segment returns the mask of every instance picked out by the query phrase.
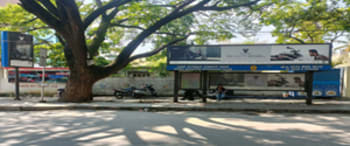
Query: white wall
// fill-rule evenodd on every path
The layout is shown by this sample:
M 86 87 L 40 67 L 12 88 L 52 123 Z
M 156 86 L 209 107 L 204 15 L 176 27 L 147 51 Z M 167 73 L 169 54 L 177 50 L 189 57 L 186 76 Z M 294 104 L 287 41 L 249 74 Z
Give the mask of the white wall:
M 132 86 L 136 86 L 134 87 L 140 88 L 145 84 L 152 84 L 155 89 L 159 95 L 169 95 L 173 94 L 173 78 L 107 78 L 102 80 L 101 80 L 96 83 L 95 84 L 93 88 L 93 93 L 96 95 L 113 95 L 113 89 L 126 88 Z M 40 83 L 20 83 L 20 93 L 29 93 L 40 94 L 41 90 Z M 5 94 L 13 94 L 15 91 L 15 83 L 10 83 L 4 78 L 0 78 L 0 93 Z M 45 89 L 45 93 L 52 94 L 53 94 L 57 93 L 57 89 L 60 88 L 64 88 L 65 84 L 61 83 L 47 83 L 48 85 Z
M 147 78 L 108 78 L 101 80 L 96 83 L 95 84 L 93 88 L 93 93 L 96 95 L 112 95 L 114 91 L 113 90 L 113 89 L 126 88 L 133 86 L 137 88 L 141 88 L 143 85 L 148 84 L 152 84 L 155 89 L 159 95 L 172 95 L 173 93 L 173 87 L 174 83 L 173 81 L 173 77 L 166 78 L 154 77 L 149 77 Z
M 23 93 L 28 94 L 40 94 L 41 90 L 41 88 L 40 83 L 20 83 L 20 93 L 23 94 Z M 10 83 L 6 80 L 8 79 L 0 79 L 0 93 L 3 94 L 14 94 L 15 92 L 15 83 Z M 59 83 L 48 83 L 46 87 L 45 88 L 45 93 L 48 94 L 56 94 L 58 88 L 64 88 L 65 84 Z
M 350 98 L 350 67 L 344 67 L 343 70 L 344 70 L 343 73 L 343 86 L 342 93 L 342 97 L 346 98 Z

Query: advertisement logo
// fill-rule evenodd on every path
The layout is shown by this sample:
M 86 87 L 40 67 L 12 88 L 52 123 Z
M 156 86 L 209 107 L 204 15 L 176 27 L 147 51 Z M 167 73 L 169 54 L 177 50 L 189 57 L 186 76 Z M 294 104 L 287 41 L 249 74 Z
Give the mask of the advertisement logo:
M 328 90 L 326 93 L 327 96 L 336 96 L 336 91 L 332 90 Z
M 247 54 L 249 50 L 249 48 L 244 48 L 242 49 L 245 54 Z

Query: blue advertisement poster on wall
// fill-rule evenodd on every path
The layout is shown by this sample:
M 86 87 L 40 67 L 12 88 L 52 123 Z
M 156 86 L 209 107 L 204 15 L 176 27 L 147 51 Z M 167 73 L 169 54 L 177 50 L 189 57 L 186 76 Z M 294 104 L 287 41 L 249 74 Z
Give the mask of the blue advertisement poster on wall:
M 341 70 L 339 69 L 333 69 L 331 70 L 314 72 L 313 91 L 313 97 L 341 97 L 341 93 L 340 95 L 341 89 L 341 81 L 342 77 Z M 294 92 L 293 98 L 294 97 L 305 97 L 307 93 L 303 92 Z
M 33 67 L 33 36 L 17 32 L 12 32 L 2 31 L 1 34 L 1 58 L 2 66 L 5 67 Z

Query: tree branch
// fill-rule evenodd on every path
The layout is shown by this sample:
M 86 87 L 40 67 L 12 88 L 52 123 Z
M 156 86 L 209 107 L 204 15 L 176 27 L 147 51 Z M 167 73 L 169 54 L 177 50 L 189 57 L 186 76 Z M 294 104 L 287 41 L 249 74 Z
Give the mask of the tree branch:
M 117 23 L 113 23 L 112 25 L 111 23 L 111 27 L 117 27 L 130 28 L 142 30 L 146 30 L 146 29 L 140 26 L 132 25 L 126 25 Z
M 186 0 L 188 1 L 184 1 L 183 3 L 178 6 L 177 6 L 175 10 L 172 11 L 174 12 L 176 12 L 180 11 L 180 10 L 194 2 L 196 0 Z
M 47 26 L 43 26 L 41 27 L 37 27 L 31 28 L 28 30 L 27 31 L 29 32 L 42 29 L 49 29 L 51 28 Z
M 130 57 L 129 61 L 127 62 L 131 62 L 137 59 L 151 56 L 156 54 L 160 52 L 160 51 L 173 45 L 188 38 L 191 35 L 186 35 L 185 37 L 178 39 L 172 41 L 168 43 L 167 44 L 160 47 L 149 52 L 148 52 L 141 54 Z
M 134 0 L 115 0 L 103 6 L 98 8 L 98 9 L 94 11 L 85 18 L 84 23 L 84 29 L 85 29 L 97 18 L 101 15 L 105 13 L 108 10 L 112 8 L 118 8 L 120 6 L 130 2 Z
M 110 25 L 111 21 L 116 15 L 118 13 L 118 9 L 116 8 L 108 15 L 104 15 L 98 29 L 94 38 L 91 44 L 88 46 L 90 57 L 96 56 L 98 53 L 98 51 L 99 47 L 104 40 L 105 40 L 105 36 Z
M 116 24 L 115 24 L 111 24 L 111 27 L 120 27 L 134 29 L 142 30 L 143 31 L 147 29 L 144 28 L 139 26 L 133 25 Z M 180 34 L 168 32 L 164 32 L 156 31 L 158 32 L 154 32 L 154 34 L 162 34 L 174 36 L 183 36 L 183 34 Z
M 45 7 L 48 11 L 49 13 L 50 11 L 51 15 L 56 17 L 57 19 L 59 17 L 59 13 L 56 7 L 52 4 L 50 0 L 39 0 Z
M 56 0 L 56 2 L 58 6 L 59 9 L 58 9 L 61 14 L 60 14 L 62 19 L 63 16 L 65 21 L 66 19 L 66 23 L 70 24 L 72 29 L 77 30 L 79 29 L 79 30 L 83 32 L 84 30 L 85 29 L 80 29 L 80 27 L 84 26 L 83 25 L 82 18 L 81 20 L 79 9 L 75 1 L 71 0 Z M 79 28 L 75 28 L 78 26 Z
M 116 59 L 113 66 L 111 67 L 113 68 L 118 66 L 118 64 L 124 64 L 124 61 L 127 61 L 130 56 L 134 51 L 140 43 L 141 43 L 149 36 L 155 32 L 164 25 L 176 19 L 186 15 L 195 11 L 197 11 L 210 1 L 211 0 L 202 0 L 204 1 L 200 2 L 193 6 L 182 11 L 175 10 L 173 11 L 163 18 L 159 20 L 151 26 L 142 32 L 132 41 L 124 48 L 120 54 Z M 187 3 L 188 6 L 191 3 Z
M 58 39 L 60 43 L 64 46 L 66 45 L 66 43 L 64 39 L 57 33 L 55 35 Z
M 62 23 L 52 15 L 39 4 L 38 5 L 38 1 L 32 0 L 20 0 L 20 1 L 19 5 L 23 8 L 29 12 L 34 14 L 35 15 L 51 27 L 57 30 L 61 30 L 62 28 L 60 24 Z
M 220 7 L 216 5 L 219 3 L 215 3 L 213 6 L 209 6 L 201 8 L 201 10 L 210 11 L 210 10 L 213 11 L 223 11 L 235 8 L 242 7 L 248 7 L 255 4 L 259 2 L 261 0 L 256 0 L 251 2 L 240 4 L 230 6 Z
M 301 43 L 301 44 L 305 44 L 306 43 L 302 40 L 298 38 L 293 36 L 292 33 L 294 28 L 289 32 L 287 33 L 287 37 L 291 38 Z
M 99 72 L 97 75 L 103 76 L 101 77 L 107 76 L 112 73 L 116 73 L 119 70 L 123 68 L 129 64 L 131 62 L 137 59 L 154 55 L 158 53 L 162 50 L 171 46 L 188 38 L 191 34 L 187 35 L 185 37 L 174 40 L 158 48 L 153 50 L 152 51 L 137 55 L 133 56 L 124 62 L 122 63 L 124 64 L 118 64 L 118 66 L 113 66 L 113 65 L 106 68 L 102 68 L 95 66 L 91 66 L 96 69 L 98 68 L 100 70 L 104 70 L 103 72 Z
M 45 39 L 36 38 L 39 42 L 40 43 L 36 43 L 33 45 L 38 45 L 45 44 L 52 48 L 55 47 L 50 43 L 52 42 L 50 42 Z
M 27 21 L 21 22 L 20 25 L 23 25 L 33 22 L 39 18 L 37 17 L 34 18 Z
M 345 31 L 341 31 L 338 35 L 338 32 L 335 32 L 335 36 L 330 40 L 330 43 L 332 43 L 340 37 L 343 36 L 344 32 L 345 34 Z

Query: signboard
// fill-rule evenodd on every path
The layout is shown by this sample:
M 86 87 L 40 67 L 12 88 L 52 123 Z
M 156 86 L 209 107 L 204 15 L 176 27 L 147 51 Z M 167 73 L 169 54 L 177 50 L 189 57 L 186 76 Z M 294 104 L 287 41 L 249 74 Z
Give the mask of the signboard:
M 181 73 L 181 88 L 186 89 L 199 89 L 200 87 L 200 73 Z
M 47 50 L 42 48 L 41 48 L 40 51 L 40 61 L 39 65 L 44 66 L 46 66 Z
M 301 73 L 286 73 L 284 74 L 278 73 L 226 73 L 209 73 L 209 87 L 214 90 L 219 84 L 223 85 L 226 89 L 241 90 L 284 90 L 299 91 L 303 91 L 304 89 L 305 78 L 305 74 Z
M 3 31 L 5 32 L 1 32 L 1 44 L 2 52 L 1 50 L 2 60 L 2 66 L 5 67 L 33 67 L 33 37 L 30 35 L 28 35 L 16 32 L 9 32 Z
M 45 75 L 40 68 L 36 69 L 27 68 L 25 69 L 21 69 L 21 71 L 19 71 L 20 76 L 19 81 L 22 83 L 40 83 L 42 80 L 43 75 L 44 75 L 45 79 L 46 82 L 51 83 L 64 83 L 68 80 L 69 74 L 69 70 L 60 68 L 57 69 L 53 68 L 49 68 L 45 71 Z M 15 82 L 15 70 L 13 69 L 8 69 L 8 82 L 12 83 Z
M 175 46 L 168 49 L 168 70 L 243 70 L 247 71 L 252 69 L 257 70 L 293 70 L 297 71 L 312 70 L 325 70 L 330 68 L 331 60 L 331 44 L 263 44 L 261 45 L 231 45 L 185 46 Z
M 313 91 L 312 93 L 313 97 L 319 97 L 317 98 L 328 97 L 341 97 L 341 82 L 342 78 L 341 71 L 338 69 L 331 69 L 333 70 L 324 71 L 314 72 L 313 83 Z M 306 93 L 301 91 L 293 91 L 295 92 L 290 92 L 289 95 L 291 97 L 297 98 L 301 97 L 302 98 L 306 97 Z

